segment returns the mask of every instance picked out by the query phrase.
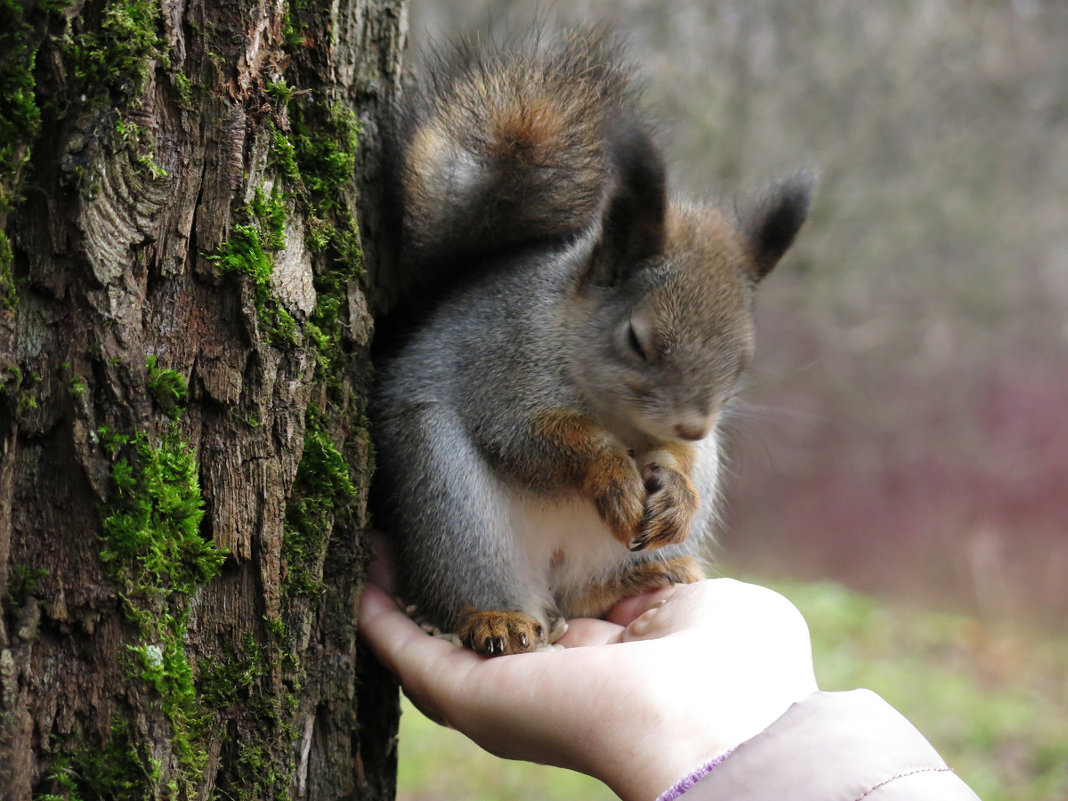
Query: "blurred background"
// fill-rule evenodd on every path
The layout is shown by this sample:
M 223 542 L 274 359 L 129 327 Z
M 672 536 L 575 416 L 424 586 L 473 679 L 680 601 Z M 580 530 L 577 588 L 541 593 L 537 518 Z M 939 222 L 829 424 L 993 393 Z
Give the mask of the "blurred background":
M 469 0 L 412 0 L 412 47 L 491 27 L 523 30 L 538 18 L 553 26 L 604 23 L 624 36 L 647 81 L 646 100 L 660 121 L 676 194 L 732 200 L 802 166 L 816 166 L 821 177 L 812 216 L 795 247 L 759 292 L 758 354 L 743 407 L 732 424 L 732 463 L 720 571 L 782 583 L 808 615 L 833 682 L 873 684 L 916 721 L 933 702 L 939 711 L 919 723 L 927 734 L 956 714 L 959 728 L 935 744 L 944 751 L 968 740 L 970 779 L 985 798 L 1068 800 L 1068 273 L 1068 4 L 1059 0 L 923 0 L 859 3 L 848 0 L 580 0 L 550 5 Z M 1010 709 L 999 707 L 998 692 L 1026 678 L 1028 696 Z M 869 672 L 896 655 L 897 661 L 877 676 Z M 930 609 L 950 610 L 957 618 L 931 617 Z M 959 706 L 936 706 L 956 693 Z M 915 656 L 914 675 L 901 665 Z M 952 681 L 968 675 L 968 691 Z

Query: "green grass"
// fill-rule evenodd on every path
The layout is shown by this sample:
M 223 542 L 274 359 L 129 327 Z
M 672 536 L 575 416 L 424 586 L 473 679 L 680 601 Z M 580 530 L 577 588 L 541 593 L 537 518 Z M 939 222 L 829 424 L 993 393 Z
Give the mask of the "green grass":
M 965 616 L 926 610 L 864 596 L 830 583 L 792 584 L 773 583 L 802 610 L 811 627 L 818 681 L 825 691 L 867 687 L 878 692 L 912 721 L 984 801 L 1059 801 L 1068 798 L 1068 637 L 1021 630 L 1011 625 L 986 623 Z M 503 761 L 484 752 L 460 734 L 432 724 L 405 700 L 401 725 L 398 801 L 501 801 L 549 801 L 614 799 L 614 795 L 594 780 L 555 768 Z

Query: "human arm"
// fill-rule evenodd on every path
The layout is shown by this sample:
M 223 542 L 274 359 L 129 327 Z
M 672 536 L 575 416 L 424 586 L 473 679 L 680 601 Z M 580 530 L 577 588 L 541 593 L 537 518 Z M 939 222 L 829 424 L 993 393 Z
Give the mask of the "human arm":
M 651 801 L 659 796 L 686 801 L 806 801 L 896 801 L 975 801 L 976 796 L 950 771 L 918 731 L 879 697 L 867 691 L 815 693 L 807 628 L 792 604 L 769 590 L 727 579 L 674 587 L 620 603 L 606 621 L 575 620 L 563 641 L 568 650 L 486 660 L 422 633 L 378 588 L 368 588 L 361 611 L 361 630 L 384 663 L 399 675 L 413 701 L 435 720 L 455 727 L 497 755 L 568 767 L 600 778 L 625 801 Z M 730 753 L 709 771 L 702 771 L 714 756 Z M 690 783 L 677 783 L 697 768 L 700 772 Z

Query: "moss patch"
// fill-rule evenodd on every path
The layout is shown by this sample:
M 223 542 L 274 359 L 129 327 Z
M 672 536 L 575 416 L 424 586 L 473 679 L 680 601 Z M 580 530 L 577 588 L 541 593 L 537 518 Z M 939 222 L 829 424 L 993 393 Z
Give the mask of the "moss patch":
M 312 5 L 311 0 L 292 0 L 284 5 L 283 34 L 286 47 L 290 52 L 304 45 L 305 33 L 308 26 L 305 20 Z
M 307 412 L 304 453 L 298 469 L 291 500 L 287 506 L 282 550 L 287 568 L 283 589 L 289 595 L 297 594 L 315 596 L 321 592 L 321 582 L 318 578 L 325 555 L 326 538 L 338 509 L 357 495 L 347 464 L 330 437 L 319 409 L 312 404 Z
M 3 598 L 3 610 L 13 614 L 18 612 L 28 599 L 35 595 L 38 582 L 49 576 L 49 570 L 31 567 L 25 564 L 17 564 L 8 577 L 8 589 Z
M 248 210 L 257 221 L 265 239 L 265 247 L 272 252 L 277 252 L 285 247 L 285 234 L 286 212 L 285 203 L 282 191 L 276 184 L 272 189 L 270 195 L 266 195 L 261 187 L 256 188 Z
M 159 5 L 151 0 L 112 0 L 104 6 L 97 26 L 90 23 L 88 30 L 80 30 L 77 21 L 69 51 L 72 74 L 82 85 L 91 104 L 106 105 L 115 100 L 128 103 L 143 94 L 153 61 L 166 62 L 165 42 L 160 33 Z
M 16 365 L 8 365 L 0 374 L 0 397 L 10 414 L 20 423 L 24 423 L 38 409 L 37 394 L 41 380 L 40 375 L 35 372 L 25 373 Z
M 206 257 L 217 265 L 221 275 L 244 275 L 250 279 L 258 321 L 267 333 L 270 341 L 275 345 L 291 347 L 297 345 L 297 322 L 275 296 L 272 281 L 274 266 L 273 254 L 284 247 L 286 214 L 281 191 L 276 188 L 269 197 L 257 188 L 252 202 L 242 211 L 251 223 L 234 225 L 228 240 Z
M 187 398 L 187 387 L 184 377 L 176 370 L 159 367 L 156 355 L 151 355 L 146 359 L 147 389 L 160 411 L 173 420 L 179 416 Z
M 293 156 L 307 193 L 311 214 L 308 243 L 313 252 L 325 251 L 330 268 L 323 273 L 342 273 L 348 278 L 362 276 L 362 254 L 359 244 L 357 221 L 352 211 L 355 203 L 353 181 L 360 128 L 353 114 L 339 105 L 311 101 L 296 96 L 289 104 L 289 116 L 292 127 Z
M 203 511 L 195 453 L 181 438 L 173 423 L 157 443 L 141 431 L 129 438 L 103 429 L 97 432 L 102 447 L 111 458 L 112 499 L 102 511 L 103 545 L 101 559 L 110 578 L 118 584 L 125 614 L 137 626 L 138 641 L 128 647 L 132 656 L 127 669 L 154 690 L 170 726 L 171 745 L 179 767 L 175 785 L 188 793 L 200 782 L 207 759 L 206 740 L 208 718 L 195 692 L 192 667 L 183 647 L 188 627 L 188 597 L 217 575 L 227 553 L 199 535 Z M 159 767 L 141 761 L 141 774 L 146 780 L 159 773 Z M 173 388 L 173 377 L 157 368 L 158 385 Z
M 150 606 L 177 593 L 187 595 L 216 575 L 226 553 L 200 537 L 199 528 L 203 512 L 195 455 L 172 426 L 156 446 L 145 433 L 138 432 L 132 440 L 133 452 L 129 458 L 118 457 L 110 469 L 115 493 L 105 512 L 103 523 L 105 549 L 100 554 L 113 579 L 124 588 L 124 599 Z M 104 447 L 117 453 L 123 442 L 101 429 L 100 434 Z
M 9 240 L 5 232 L 0 228 L 0 311 L 7 310 L 12 310 L 17 306 L 18 298 L 13 271 L 13 255 Z M 0 218 L 6 215 L 0 200 Z
M 273 260 L 261 242 L 259 230 L 251 225 L 235 225 L 228 240 L 220 246 L 216 252 L 208 257 L 218 265 L 221 275 L 240 274 L 250 277 L 258 322 L 265 328 L 272 343 L 291 346 L 296 344 L 296 321 L 274 296 L 271 278 L 273 271 Z
M 279 162 L 296 171 L 301 177 L 309 213 L 307 244 L 311 252 L 322 254 L 322 266 L 315 272 L 314 281 L 318 301 L 306 329 L 316 348 L 318 363 L 317 379 L 325 384 L 332 402 L 344 407 L 349 405 L 341 387 L 342 370 L 349 357 L 343 346 L 342 317 L 351 283 L 363 275 L 362 252 L 360 247 L 357 222 L 353 213 L 355 202 L 353 182 L 359 127 L 353 115 L 336 104 L 309 101 L 302 97 L 294 97 L 289 103 L 289 116 L 292 125 L 291 150 L 276 146 Z
M 236 755 L 232 770 L 224 779 L 226 783 L 215 788 L 213 798 L 229 801 L 260 801 L 265 798 L 288 799 L 290 779 L 293 769 L 286 746 L 296 738 L 296 732 L 290 723 L 296 700 L 295 693 L 280 697 L 269 688 L 281 664 L 281 632 L 271 630 L 272 642 L 266 646 L 259 645 L 250 633 L 246 633 L 240 646 L 218 662 L 203 665 L 196 686 L 204 703 L 225 717 L 230 709 L 236 709 L 247 724 L 232 732 Z
M 150 178 L 155 179 L 167 176 L 167 172 L 155 161 L 155 145 L 151 132 L 119 113 L 116 120 L 114 132 L 115 134 L 113 146 L 125 149 L 132 153 L 136 162 L 147 172 Z
M 317 259 L 313 280 L 318 302 L 304 328 L 305 343 L 316 355 L 315 381 L 325 387 L 326 406 L 309 405 L 305 418 L 305 448 L 287 509 L 283 545 L 286 570 L 285 595 L 318 596 L 328 534 L 338 517 L 346 515 L 357 494 L 344 457 L 332 438 L 343 428 L 351 437 L 354 428 L 346 418 L 359 406 L 344 387 L 343 372 L 351 357 L 344 344 L 343 327 L 350 284 L 362 274 L 362 260 L 353 208 L 358 125 L 353 115 L 334 104 L 315 101 L 276 89 L 275 97 L 288 99 L 289 137 L 276 130 L 271 155 L 272 164 L 291 182 L 292 192 L 305 207 L 309 223 L 306 243 Z
M 36 97 L 36 80 L 34 74 L 37 54 L 45 34 L 48 14 L 63 7 L 62 3 L 42 3 L 37 7 L 25 8 L 15 0 L 0 0 L 0 311 L 15 308 L 17 296 L 12 268 L 13 264 L 12 247 L 5 230 L 7 216 L 18 200 L 18 188 L 23 167 L 29 161 L 32 144 L 39 132 L 41 116 Z
M 53 764 L 47 776 L 54 792 L 36 795 L 34 801 L 95 801 L 102 798 L 111 801 L 149 801 L 155 797 L 150 790 L 160 779 L 159 766 L 143 746 L 138 747 L 136 739 L 131 734 L 129 722 L 122 713 L 115 713 L 108 743 L 99 749 L 83 745 L 68 755 L 59 757 Z M 171 787 L 171 796 L 176 795 L 176 787 Z
M 20 167 L 28 157 L 27 145 L 36 136 L 40 123 L 40 115 L 35 96 L 36 83 L 33 72 L 42 34 L 30 20 L 27 12 L 16 0 L 0 0 L 0 64 L 0 169 L 5 180 Z
M 345 332 L 349 290 L 363 272 L 355 215 L 355 176 L 358 126 L 352 114 L 335 104 L 314 99 L 329 93 L 296 91 L 281 80 L 266 89 L 271 103 L 279 111 L 269 130 L 268 168 L 275 178 L 268 192 L 265 185 L 252 192 L 252 200 L 234 212 L 237 221 L 226 243 L 210 256 L 222 275 L 240 275 L 251 284 L 258 322 L 271 333 L 272 344 L 284 347 L 300 346 L 316 361 L 314 383 L 326 391 L 312 391 L 320 404 L 310 404 L 305 415 L 304 448 L 285 513 L 282 549 L 283 571 L 281 616 L 264 622 L 266 638 L 247 636 L 239 649 L 211 666 L 200 663 L 197 687 L 202 699 L 225 716 L 228 708 L 238 707 L 243 726 L 228 731 L 236 756 L 235 766 L 215 792 L 219 799 L 287 798 L 294 768 L 291 746 L 297 735 L 291 728 L 305 670 L 294 648 L 295 632 L 309 626 L 329 590 L 321 580 L 334 526 L 352 529 L 359 494 L 344 456 L 344 443 L 360 435 L 362 403 L 352 395 L 343 375 L 352 358 Z M 273 254 L 285 246 L 287 213 L 294 209 L 305 218 L 305 243 L 312 255 L 316 307 L 306 321 L 294 322 L 273 294 Z M 307 8 L 289 3 L 287 12 L 301 16 Z M 287 39 L 301 28 L 287 20 Z

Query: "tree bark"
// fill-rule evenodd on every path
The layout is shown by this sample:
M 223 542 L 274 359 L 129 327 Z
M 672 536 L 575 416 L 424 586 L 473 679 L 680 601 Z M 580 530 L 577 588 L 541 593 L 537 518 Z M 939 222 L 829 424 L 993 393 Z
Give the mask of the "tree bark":
M 379 114 L 397 89 L 407 19 L 404 0 L 279 0 L 267 4 L 241 0 L 100 0 L 27 4 L 1 0 L 0 25 L 0 410 L 0 799 L 380 799 L 393 797 L 396 688 L 357 648 L 356 611 L 367 554 L 362 538 L 373 455 L 364 414 L 369 384 L 374 287 L 356 227 L 358 190 L 370 229 L 377 229 L 375 183 Z

